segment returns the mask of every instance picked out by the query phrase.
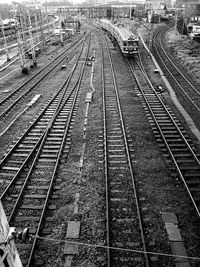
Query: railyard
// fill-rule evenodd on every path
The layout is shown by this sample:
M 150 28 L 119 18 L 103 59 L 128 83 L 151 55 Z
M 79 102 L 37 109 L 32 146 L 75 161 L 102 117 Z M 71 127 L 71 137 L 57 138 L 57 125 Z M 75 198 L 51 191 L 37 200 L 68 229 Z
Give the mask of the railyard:
M 182 107 L 178 109 L 167 84 L 163 81 L 161 72 L 144 47 L 144 43 L 140 42 L 141 61 L 136 58 L 125 58 L 114 40 L 109 39 L 108 34 L 95 26 L 91 21 L 85 20 L 79 33 L 64 41 L 64 45 L 51 45 L 42 49 L 37 61 L 37 68 L 30 68 L 28 77 L 16 71 L 0 81 L 1 125 L 0 133 L 1 151 L 0 175 L 1 183 L 1 199 L 10 225 L 21 228 L 29 227 L 30 239 L 16 244 L 24 266 L 198 266 L 199 261 L 199 133 L 198 94 L 186 85 L 193 103 L 172 86 Z M 171 52 L 172 43 L 170 37 L 165 37 L 166 48 L 175 57 L 181 54 Z M 16 66 L 12 65 L 1 72 L 4 78 Z M 145 31 L 141 30 L 141 35 L 149 46 Z M 197 80 L 193 71 L 192 78 L 198 90 Z M 145 70 L 153 85 L 150 85 L 144 73 Z M 179 42 L 174 39 L 173 48 Z M 155 48 L 159 39 L 155 39 Z M 36 95 L 36 102 L 31 102 Z

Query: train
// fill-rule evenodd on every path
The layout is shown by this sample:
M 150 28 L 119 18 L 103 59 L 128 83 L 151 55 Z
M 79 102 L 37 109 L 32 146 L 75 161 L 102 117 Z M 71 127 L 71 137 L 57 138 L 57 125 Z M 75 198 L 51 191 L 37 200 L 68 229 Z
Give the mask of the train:
M 190 38 L 195 40 L 200 41 L 200 23 L 199 25 L 191 24 L 191 23 L 187 26 L 187 30 L 189 37 L 190 35 Z
M 197 41 L 200 41 L 200 15 L 196 15 L 196 16 L 190 18 L 189 22 L 187 26 L 187 32 L 191 39 L 193 39 Z
M 138 53 L 139 45 L 139 37 L 137 36 L 131 31 L 127 28 L 125 27 L 121 24 L 114 24 L 110 21 L 106 19 L 102 19 L 101 21 L 100 19 L 100 26 L 111 34 L 116 40 L 119 46 L 121 51 L 123 54 L 124 55 L 128 57 L 133 56 Z

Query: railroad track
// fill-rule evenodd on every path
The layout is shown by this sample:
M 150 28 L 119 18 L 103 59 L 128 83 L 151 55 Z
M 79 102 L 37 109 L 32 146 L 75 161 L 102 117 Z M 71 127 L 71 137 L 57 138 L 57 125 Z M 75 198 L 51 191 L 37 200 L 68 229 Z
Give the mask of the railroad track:
M 0 164 L 0 179 L 2 185 L 1 190 L 1 200 L 10 224 L 16 227 L 23 227 L 28 226 L 33 237 L 25 244 L 17 244 L 20 256 L 24 266 L 44 266 L 42 251 L 37 237 L 49 234 L 49 225 L 52 221 L 51 213 L 57 208 L 50 202 L 57 197 L 57 190 L 59 190 L 58 182 L 56 176 L 61 158 L 63 152 L 68 153 L 70 145 L 70 134 L 72 130 L 75 116 L 79 99 L 81 81 L 89 50 L 90 34 L 80 48 L 80 52 L 74 67 L 64 83 L 59 89 L 38 117 L 3 159 Z
M 165 34 L 169 28 L 169 26 L 164 26 L 157 29 L 154 34 L 153 43 L 153 53 L 162 70 L 173 88 L 175 88 L 175 93 L 179 96 L 179 100 L 185 109 L 192 118 L 199 129 L 200 129 L 199 117 L 200 115 L 200 96 L 199 83 L 195 82 L 195 78 L 186 71 L 183 66 L 178 64 L 177 60 L 167 51 L 166 45 Z
M 199 155 L 195 151 L 194 146 L 191 141 L 184 129 L 169 107 L 165 105 L 160 94 L 158 94 L 148 78 L 141 63 L 141 61 L 138 57 L 138 59 L 134 61 L 129 61 L 130 66 L 131 70 L 137 81 L 139 88 L 138 94 L 141 98 L 146 110 L 147 114 L 149 120 L 158 142 L 160 147 L 162 150 L 164 155 L 169 162 L 171 171 L 173 177 L 180 180 L 184 185 L 190 198 L 198 218 L 200 215 L 200 183 L 199 179 L 200 175 L 200 166 Z
M 37 86 L 46 79 L 52 77 L 56 72 L 59 68 L 62 63 L 69 55 L 69 54 L 74 52 L 81 44 L 85 40 L 84 36 L 81 36 L 71 44 L 46 66 L 33 75 L 30 79 L 26 80 L 23 84 L 13 91 L 6 97 L 2 100 L 0 102 L 0 120 L 2 120 L 2 125 L 4 125 L 4 129 L 8 121 L 12 120 L 13 116 L 16 116 L 16 113 L 19 108 L 19 105 L 22 106 L 22 101 L 25 101 L 27 105 L 28 101 L 28 96 L 36 86 Z M 25 100 L 26 97 L 26 102 Z M 8 118 L 9 115 L 9 120 Z
M 104 165 L 104 173 L 106 184 L 106 244 L 107 248 L 106 255 L 106 266 L 150 266 L 151 259 L 145 252 L 147 251 L 143 226 L 142 216 L 140 210 L 139 198 L 134 177 L 130 150 L 129 146 L 120 104 L 118 89 L 116 81 L 115 72 L 107 41 L 102 35 L 99 39 L 102 47 L 102 58 L 103 100 L 103 119 L 104 123 L 103 132 L 103 139 L 102 162 Z M 142 251 L 142 253 L 135 253 L 130 251 L 133 250 Z
M 8 69 L 9 69 L 10 66 L 16 62 L 19 61 L 19 57 L 17 53 L 16 55 L 12 56 L 12 57 L 11 61 L 8 62 L 3 64 L 0 69 L 1 73 L 1 75 L 0 79 L 2 80 L 6 79 L 6 77 L 10 74 Z M 45 40 L 41 41 L 35 45 L 39 45 L 40 47 L 41 43 L 43 46 L 43 42 L 45 42 L 45 46 L 41 48 L 44 49 L 52 45 L 60 43 L 60 38 L 59 38 L 56 36 L 51 35 Z M 15 48 L 10 47 L 8 50 L 9 51 L 9 55 L 13 50 L 18 50 L 17 43 L 15 47 Z M 51 56 L 54 51 L 50 51 L 52 52 L 46 54 L 46 56 Z M 5 52 L 1 51 L 0 53 L 5 55 Z M 15 69 L 17 70 L 21 68 L 19 67 Z M 56 48 L 55 46 L 55 50 L 57 50 Z M 13 71 L 14 70 L 10 71 L 13 72 Z

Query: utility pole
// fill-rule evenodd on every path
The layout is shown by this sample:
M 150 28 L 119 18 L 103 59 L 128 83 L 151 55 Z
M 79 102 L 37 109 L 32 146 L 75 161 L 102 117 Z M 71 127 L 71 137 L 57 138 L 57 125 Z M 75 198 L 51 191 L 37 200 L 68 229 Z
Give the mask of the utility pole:
M 27 49 L 27 47 L 25 35 L 24 31 L 25 27 L 25 24 L 27 23 L 24 23 L 26 19 L 25 18 L 25 14 L 22 13 L 24 13 L 21 5 L 19 4 L 18 3 L 19 11 L 19 22 L 20 28 L 19 28 L 21 32 L 22 35 L 23 45 L 26 53 Z
M 178 11 L 176 8 L 175 13 L 175 19 L 174 32 L 174 40 L 175 38 L 177 27 L 177 23 L 178 15 Z
M 35 20 L 36 34 L 36 40 L 38 40 L 39 36 L 38 22 L 37 15 L 38 15 L 36 11 L 34 13 Z
M 45 10 L 46 22 L 48 30 L 48 34 L 50 35 L 50 30 L 49 19 L 47 10 L 47 6 L 46 5 Z
M 28 70 L 26 66 L 25 65 L 25 57 L 23 45 L 23 42 L 21 38 L 21 34 L 19 28 L 20 22 L 19 18 L 20 14 L 20 12 L 18 16 L 18 11 L 17 7 L 19 4 L 15 2 L 12 2 L 14 10 L 14 17 L 16 21 L 16 31 L 17 39 L 18 49 L 19 53 L 20 65 L 22 69 L 22 71 L 24 74 L 28 74 Z
M 62 17 L 60 12 L 59 14 L 59 19 L 60 31 L 60 35 L 61 45 L 63 46 L 64 45 L 63 38 L 63 34 L 62 21 Z
M 151 52 L 152 46 L 153 32 L 153 24 L 154 10 L 153 10 L 151 14 L 150 23 L 150 32 L 149 45 L 149 49 Z
M 43 46 L 45 43 L 44 26 L 44 23 L 42 14 L 42 10 L 40 10 L 40 24 L 41 38 Z
M 31 49 L 33 62 L 33 66 L 37 66 L 36 59 L 34 44 L 32 32 L 32 27 L 30 15 L 30 11 L 28 9 L 27 11 L 29 22 L 29 33 L 31 45 Z
M 7 43 L 5 34 L 4 29 L 3 21 L 4 20 L 0 19 L 1 28 L 3 36 L 4 44 L 4 49 L 6 53 L 7 59 L 7 61 L 10 61 L 10 56 L 9 55 Z

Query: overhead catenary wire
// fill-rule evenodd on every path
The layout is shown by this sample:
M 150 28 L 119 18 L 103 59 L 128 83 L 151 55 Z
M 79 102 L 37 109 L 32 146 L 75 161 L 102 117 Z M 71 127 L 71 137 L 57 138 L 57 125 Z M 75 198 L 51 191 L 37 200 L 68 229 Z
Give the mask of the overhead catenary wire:
M 45 241 L 47 241 L 59 243 L 69 243 L 69 244 L 85 246 L 93 248 L 97 248 L 110 249 L 119 251 L 130 252 L 141 254 L 146 254 L 158 256 L 162 256 L 172 258 L 188 259 L 189 260 L 200 261 L 200 259 L 199 257 L 183 256 L 184 255 L 170 254 L 165 253 L 150 251 L 145 251 L 130 249 L 107 246 L 91 244 L 82 242 L 67 240 L 50 238 L 42 237 L 38 235 L 34 236 L 33 234 L 33 237 L 35 237 L 38 239 Z

